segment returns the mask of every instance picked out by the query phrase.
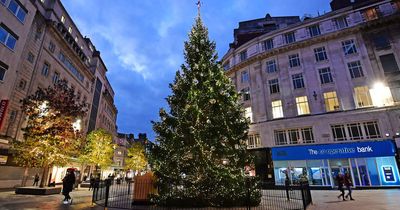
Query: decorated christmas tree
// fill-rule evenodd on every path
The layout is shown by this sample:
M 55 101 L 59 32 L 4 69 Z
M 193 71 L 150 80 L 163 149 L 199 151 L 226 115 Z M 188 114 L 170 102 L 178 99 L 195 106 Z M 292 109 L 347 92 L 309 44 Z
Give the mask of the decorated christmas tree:
M 167 99 L 170 109 L 169 113 L 165 109 L 160 110 L 160 122 L 153 122 L 154 129 L 157 134 L 156 144 L 152 152 L 151 163 L 152 168 L 157 178 L 158 194 L 155 198 L 159 205 L 174 206 L 238 206 L 248 204 L 249 200 L 254 206 L 260 202 L 260 192 L 256 190 L 255 182 L 246 182 L 245 166 L 251 163 L 246 150 L 245 141 L 247 137 L 248 122 L 243 113 L 243 109 L 239 102 L 239 96 L 218 62 L 215 43 L 209 40 L 208 32 L 199 15 L 189 35 L 189 40 L 184 45 L 185 49 L 184 54 L 185 64 L 181 65 L 181 70 L 177 72 L 174 82 L 170 86 L 172 93 Z

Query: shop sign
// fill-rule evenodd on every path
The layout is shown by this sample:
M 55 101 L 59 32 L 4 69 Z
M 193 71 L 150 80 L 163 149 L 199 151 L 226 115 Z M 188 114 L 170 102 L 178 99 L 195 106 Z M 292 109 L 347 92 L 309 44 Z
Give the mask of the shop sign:
M 320 159 L 345 158 L 372 157 L 394 156 L 396 149 L 391 140 L 384 140 L 382 141 L 359 142 L 355 143 L 344 143 L 332 144 L 318 145 L 296 146 L 280 147 L 272 148 L 272 160 L 297 160 Z
M 1 100 L 0 103 L 0 129 L 2 125 L 2 123 L 5 117 L 8 104 L 8 100 Z
M 7 162 L 8 156 L 0 155 L 0 164 L 6 164 Z

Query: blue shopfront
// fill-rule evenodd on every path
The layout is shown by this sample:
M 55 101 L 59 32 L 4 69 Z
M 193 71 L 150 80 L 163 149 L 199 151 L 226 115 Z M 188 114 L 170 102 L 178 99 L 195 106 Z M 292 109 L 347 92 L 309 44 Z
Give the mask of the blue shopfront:
M 275 182 L 277 185 L 285 183 L 286 176 L 288 176 L 291 182 L 295 184 L 303 180 L 307 179 L 310 185 L 321 186 L 336 186 L 335 179 L 338 173 L 350 173 L 352 177 L 354 186 L 400 186 L 400 181 L 399 172 L 396 161 L 396 146 L 394 142 L 390 140 L 382 140 L 380 141 L 371 141 L 314 145 L 300 146 L 292 146 L 276 147 L 271 149 L 272 157 L 274 168 Z

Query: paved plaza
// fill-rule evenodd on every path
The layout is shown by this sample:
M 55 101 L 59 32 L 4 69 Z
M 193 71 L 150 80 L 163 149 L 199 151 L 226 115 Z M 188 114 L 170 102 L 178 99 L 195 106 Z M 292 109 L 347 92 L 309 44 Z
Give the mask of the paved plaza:
M 352 192 L 356 201 L 342 201 L 337 199 L 338 191 L 329 190 L 319 191 L 312 191 L 312 195 L 314 203 L 307 209 L 312 210 L 340 210 L 355 209 L 388 210 L 395 210 L 400 208 L 400 189 L 388 189 L 386 190 L 356 190 Z M 87 189 L 72 191 L 71 195 L 73 198 L 73 205 L 66 205 L 62 204 L 63 195 L 49 195 L 45 196 L 31 195 L 17 195 L 12 191 L 0 192 L 0 210 L 99 210 L 104 208 L 97 206 L 91 206 L 91 192 L 87 191 Z

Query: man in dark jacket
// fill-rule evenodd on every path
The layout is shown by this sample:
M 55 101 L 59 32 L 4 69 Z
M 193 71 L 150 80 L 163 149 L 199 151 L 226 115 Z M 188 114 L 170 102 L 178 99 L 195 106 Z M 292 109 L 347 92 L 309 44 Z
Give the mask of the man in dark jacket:
M 67 171 L 67 173 L 65 177 L 63 179 L 63 190 L 62 192 L 65 197 L 64 198 L 64 204 L 68 204 L 68 201 L 71 205 L 72 203 L 72 199 L 69 194 L 73 189 L 73 188 L 75 181 L 75 176 L 73 171 Z
M 348 191 L 348 193 L 345 197 L 347 198 L 350 197 L 350 200 L 355 200 L 352 197 L 352 191 L 351 189 L 352 183 L 350 174 L 347 172 L 344 177 L 344 182 Z
M 340 172 L 336 178 L 338 186 L 338 188 L 341 193 L 338 197 L 339 199 L 341 196 L 344 202 L 345 200 L 344 194 L 345 194 L 343 186 L 344 186 L 344 177 L 342 173 Z

